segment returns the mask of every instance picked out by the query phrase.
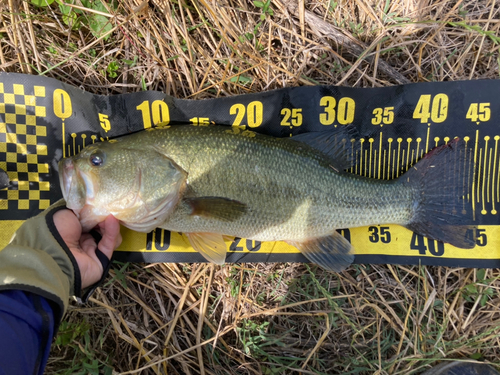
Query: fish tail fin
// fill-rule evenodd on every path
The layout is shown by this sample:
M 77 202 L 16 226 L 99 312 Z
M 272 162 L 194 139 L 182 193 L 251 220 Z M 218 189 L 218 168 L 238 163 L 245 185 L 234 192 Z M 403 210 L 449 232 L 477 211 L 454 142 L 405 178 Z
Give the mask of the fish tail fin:
M 405 227 L 428 238 L 451 244 L 460 248 L 473 248 L 476 243 L 476 231 L 474 226 L 469 225 L 471 205 L 466 198 L 471 189 L 474 166 L 468 154 L 466 143 L 456 138 L 449 143 L 431 150 L 415 165 L 402 176 L 403 183 L 409 184 L 411 189 L 416 193 L 415 198 L 414 215 L 410 221 Z

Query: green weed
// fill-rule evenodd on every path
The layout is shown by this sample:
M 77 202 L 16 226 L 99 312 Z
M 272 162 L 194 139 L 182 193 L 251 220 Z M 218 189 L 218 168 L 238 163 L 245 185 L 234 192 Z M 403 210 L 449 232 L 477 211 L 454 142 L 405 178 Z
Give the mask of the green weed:
M 262 1 L 253 1 L 253 3 L 256 7 L 261 9 L 262 12 L 260 16 L 260 18 L 263 22 L 265 20 L 267 16 L 273 16 L 274 14 L 273 10 L 270 8 L 271 0 L 268 0 L 264 2 Z
M 247 355 L 262 362 L 267 363 L 262 366 L 263 374 L 279 374 L 283 373 L 288 369 L 293 366 L 299 361 L 303 361 L 305 358 L 300 358 L 290 355 L 283 354 L 287 347 L 285 340 L 289 336 L 293 329 L 287 331 L 273 332 L 272 326 L 269 321 L 265 321 L 261 322 L 248 319 L 243 319 L 240 327 L 236 329 L 239 341 L 242 346 L 242 351 Z
M 31 0 L 31 3 L 39 7 L 45 7 L 50 5 L 55 1 L 53 0 Z
M 487 303 L 490 298 L 494 297 L 496 293 L 494 289 L 483 285 L 491 283 L 494 279 L 485 279 L 486 269 L 479 269 L 476 273 L 477 282 L 473 283 L 467 284 L 462 291 L 462 295 L 464 299 L 468 302 L 475 303 L 479 298 L 479 305 L 482 307 L 486 306 Z
M 349 22 L 349 25 L 354 36 L 358 37 L 358 38 L 364 33 L 364 29 L 362 24 L 357 24 L 353 22 Z
M 130 262 L 124 263 L 116 261 L 113 261 L 113 264 L 114 276 L 103 286 L 106 287 L 112 284 L 117 281 L 119 281 L 122 285 L 124 289 L 127 289 L 126 276 L 125 272 L 126 272 L 128 267 L 130 266 Z M 118 269 L 118 268 L 114 266 L 120 266 L 122 267 Z
M 118 73 L 117 73 L 120 68 L 120 65 L 115 61 L 111 61 L 108 65 L 105 72 L 102 73 L 105 75 L 107 74 L 110 78 L 116 78 L 118 75 Z
M 64 360 L 63 370 L 56 371 L 57 374 L 66 375 L 82 375 L 86 374 L 97 375 L 101 374 L 106 375 L 111 375 L 113 371 L 111 364 L 111 359 L 108 357 L 103 360 L 98 358 L 98 353 L 102 352 L 102 348 L 104 339 L 103 334 L 103 330 L 97 340 L 91 337 L 91 325 L 84 320 L 77 323 L 73 323 L 65 321 L 61 323 L 58 334 L 55 339 L 54 345 L 66 347 L 66 352 L 71 359 Z
M 480 35 L 488 37 L 492 42 L 496 45 L 500 43 L 500 38 L 494 30 L 483 30 L 483 28 L 477 25 L 469 25 L 464 21 L 454 22 L 450 22 L 450 20 L 447 24 L 454 27 L 460 27 L 465 29 L 469 31 L 473 31 L 479 33 Z
M 87 12 L 84 10 L 72 7 L 75 1 L 67 0 L 54 0 L 57 2 L 59 8 L 62 14 L 62 18 L 63 22 L 74 30 L 78 30 L 83 26 L 88 28 L 94 36 L 98 38 L 104 35 L 104 40 L 108 40 L 111 36 L 110 34 L 106 35 L 113 27 L 108 17 L 101 14 Z M 84 7 L 93 10 L 103 13 L 109 13 L 108 8 L 115 10 L 117 9 L 117 2 L 104 2 L 100 0 L 81 0 L 80 4 Z M 33 5 L 40 7 L 46 7 L 51 5 L 55 1 L 52 0 L 30 0 Z
M 396 16 L 397 12 L 389 12 L 389 7 L 391 2 L 390 0 L 386 0 L 384 7 L 382 20 L 384 24 L 391 23 L 407 22 L 412 20 L 408 17 L 400 17 Z
M 329 11 L 332 12 L 335 10 L 338 5 L 338 1 L 330 0 L 328 6 Z
M 134 56 L 134 59 L 132 60 L 122 59 L 123 63 L 124 63 L 130 67 L 128 68 L 131 68 L 135 66 L 136 65 L 138 60 L 138 56 Z

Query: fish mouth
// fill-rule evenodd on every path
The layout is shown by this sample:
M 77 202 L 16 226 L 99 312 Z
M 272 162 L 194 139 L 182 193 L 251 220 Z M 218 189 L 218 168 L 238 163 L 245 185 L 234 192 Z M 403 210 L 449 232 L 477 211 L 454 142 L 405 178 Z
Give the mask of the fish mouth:
M 66 201 L 66 206 L 70 209 L 74 210 L 75 212 L 81 210 L 85 204 L 86 194 L 83 182 L 81 179 L 71 158 L 65 158 L 59 161 L 59 173 L 60 185 L 64 200 Z

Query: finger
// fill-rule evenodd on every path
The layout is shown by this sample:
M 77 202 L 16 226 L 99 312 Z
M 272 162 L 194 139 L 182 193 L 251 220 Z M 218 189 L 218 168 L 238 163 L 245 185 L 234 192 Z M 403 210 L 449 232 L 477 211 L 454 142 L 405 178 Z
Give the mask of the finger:
M 80 239 L 80 247 L 82 251 L 90 255 L 94 253 L 97 246 L 95 240 L 91 234 L 87 233 L 83 234 Z
M 122 238 L 120 232 L 120 227 L 119 222 L 116 218 L 110 215 L 105 219 L 105 221 L 99 224 L 101 234 L 102 238 L 98 245 L 99 250 L 101 250 L 110 260 L 114 250 L 121 244 Z
M 70 247 L 75 245 L 77 246 L 82 232 L 80 224 L 76 216 L 71 210 L 63 209 L 55 213 L 53 217 L 54 224 L 62 238 L 66 243 Z

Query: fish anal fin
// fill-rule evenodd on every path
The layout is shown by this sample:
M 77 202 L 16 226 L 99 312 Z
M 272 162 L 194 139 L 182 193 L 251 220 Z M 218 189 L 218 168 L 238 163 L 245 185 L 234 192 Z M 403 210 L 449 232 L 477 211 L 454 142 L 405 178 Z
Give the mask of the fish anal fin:
M 222 197 L 201 197 L 197 198 L 187 198 L 183 200 L 192 208 L 191 215 L 213 218 L 229 222 L 239 219 L 247 210 L 247 205 L 238 201 Z
M 333 232 L 332 234 L 324 237 L 316 238 L 301 242 L 297 241 L 285 241 L 289 244 L 296 247 L 310 261 L 316 264 L 326 270 L 336 272 L 340 272 L 347 268 L 354 261 L 354 253 L 352 245 L 340 234 L 337 232 Z
M 185 233 L 192 247 L 202 255 L 206 259 L 210 262 L 220 265 L 224 264 L 226 259 L 227 249 L 226 245 L 221 234 L 207 233 Z

